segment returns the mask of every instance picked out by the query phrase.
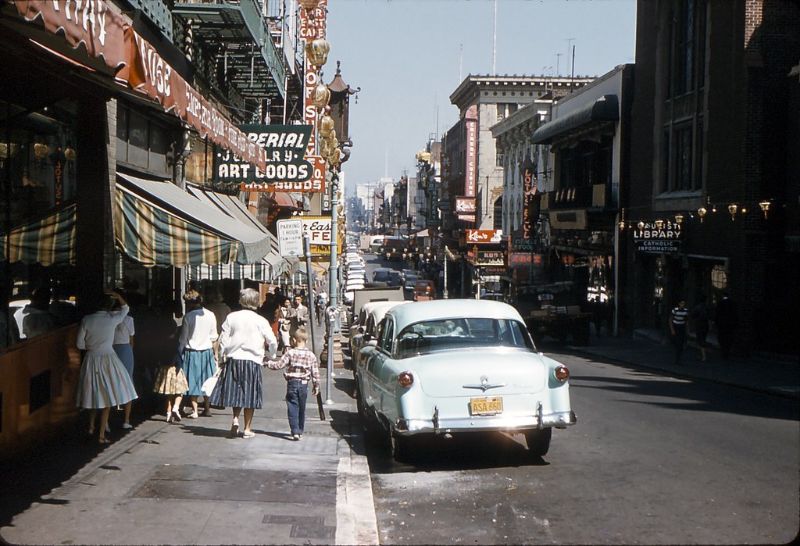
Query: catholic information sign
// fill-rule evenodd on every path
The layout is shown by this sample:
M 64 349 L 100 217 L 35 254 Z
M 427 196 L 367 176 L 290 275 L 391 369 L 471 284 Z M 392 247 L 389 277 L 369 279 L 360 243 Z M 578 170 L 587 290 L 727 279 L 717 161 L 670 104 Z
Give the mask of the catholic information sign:
M 633 231 L 633 240 L 637 252 L 653 254 L 673 254 L 679 252 L 681 245 L 681 224 L 675 223 L 668 221 L 656 220 L 658 221 L 640 222 Z

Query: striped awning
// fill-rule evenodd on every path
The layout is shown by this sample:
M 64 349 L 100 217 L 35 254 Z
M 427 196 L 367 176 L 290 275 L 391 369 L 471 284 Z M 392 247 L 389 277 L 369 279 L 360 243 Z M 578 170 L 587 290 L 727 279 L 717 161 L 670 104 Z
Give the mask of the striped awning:
M 223 263 L 260 264 L 263 258 L 270 250 L 270 241 L 264 233 L 252 228 L 212 207 L 170 183 L 140 179 L 123 173 L 118 173 L 115 201 L 116 207 L 114 231 L 118 247 L 132 259 L 146 266 L 159 265 L 181 267 L 192 265 L 214 265 Z
M 267 263 L 245 265 L 239 264 L 227 264 L 191 266 L 188 269 L 189 280 L 210 280 L 239 279 L 246 279 L 257 282 L 271 282 L 271 266 Z
M 3 259 L 12 263 L 21 262 L 30 264 L 37 263 L 47 266 L 54 265 L 75 264 L 76 250 L 75 252 L 77 208 L 77 204 L 73 203 L 62 208 L 42 219 L 13 228 L 9 233 L 3 234 L 0 243 L 0 254 Z

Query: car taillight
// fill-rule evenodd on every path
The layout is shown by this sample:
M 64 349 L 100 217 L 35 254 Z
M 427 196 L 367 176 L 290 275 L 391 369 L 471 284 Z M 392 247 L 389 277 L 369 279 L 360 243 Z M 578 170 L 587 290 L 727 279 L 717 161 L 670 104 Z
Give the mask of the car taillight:
M 565 382 L 569 379 L 570 373 L 567 367 L 563 365 L 560 365 L 555 368 L 554 373 L 556 379 L 561 382 Z
M 411 386 L 414 380 L 413 375 L 409 372 L 401 372 L 398 376 L 398 384 L 402 387 L 407 388 Z

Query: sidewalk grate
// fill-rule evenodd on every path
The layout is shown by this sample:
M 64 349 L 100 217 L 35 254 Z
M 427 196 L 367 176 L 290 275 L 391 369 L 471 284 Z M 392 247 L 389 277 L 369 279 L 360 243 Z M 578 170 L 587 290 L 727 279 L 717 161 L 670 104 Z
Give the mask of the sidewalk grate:
M 214 468 L 197 465 L 171 465 L 156 468 L 145 482 L 132 496 L 140 498 L 151 498 L 197 500 L 297 503 L 303 504 L 311 501 L 336 505 L 336 475 L 305 471 L 296 473 L 292 472 L 250 469 L 226 469 Z

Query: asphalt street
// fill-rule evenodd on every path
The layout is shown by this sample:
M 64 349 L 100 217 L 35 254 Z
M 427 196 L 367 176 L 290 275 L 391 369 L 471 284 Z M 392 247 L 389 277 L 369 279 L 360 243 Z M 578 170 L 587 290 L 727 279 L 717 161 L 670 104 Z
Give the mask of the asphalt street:
M 549 454 L 542 459 L 530 458 L 522 435 L 487 434 L 417 442 L 413 460 L 402 465 L 391 460 L 381 440 L 367 442 L 380 540 L 384 544 L 456 543 L 485 544 L 508 543 L 693 544 L 788 543 L 797 536 L 800 510 L 800 426 L 799 402 L 709 382 L 689 380 L 588 357 L 556 352 L 560 348 L 543 346 L 544 351 L 571 367 L 571 399 L 579 423 L 565 430 L 555 430 Z M 380 265 L 399 269 L 403 266 L 374 259 L 368 262 L 368 272 Z
M 461 439 L 428 441 L 417 446 L 417 454 L 410 464 L 394 464 L 377 441 L 367 444 L 380 539 L 382 544 L 462 543 L 477 544 L 513 543 L 606 544 L 727 544 L 791 542 L 798 534 L 800 440 L 797 402 L 720 385 L 688 381 L 580 357 L 550 353 L 572 369 L 571 400 L 579 420 L 575 426 L 554 432 L 550 453 L 543 459 L 530 459 L 522 436 L 484 435 Z

